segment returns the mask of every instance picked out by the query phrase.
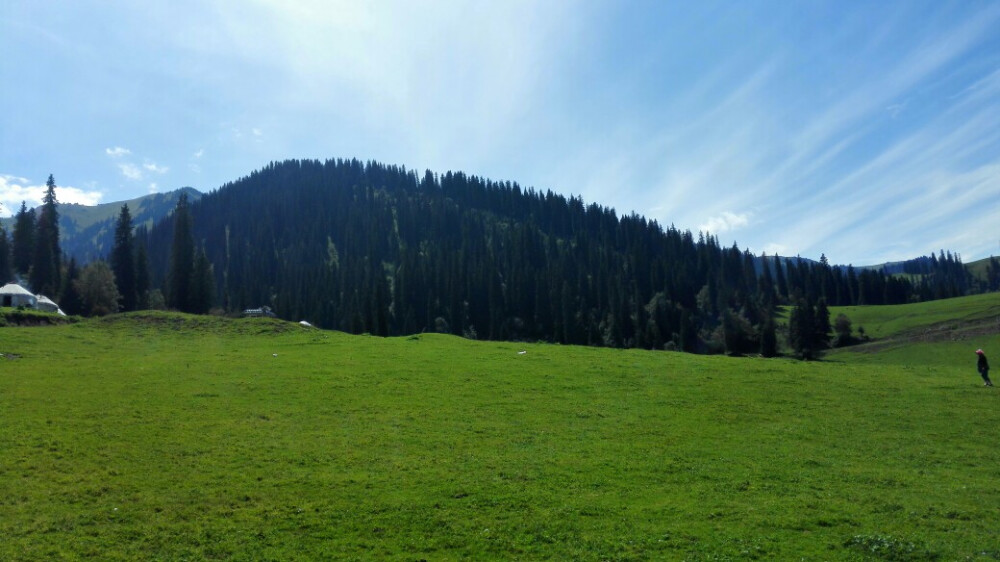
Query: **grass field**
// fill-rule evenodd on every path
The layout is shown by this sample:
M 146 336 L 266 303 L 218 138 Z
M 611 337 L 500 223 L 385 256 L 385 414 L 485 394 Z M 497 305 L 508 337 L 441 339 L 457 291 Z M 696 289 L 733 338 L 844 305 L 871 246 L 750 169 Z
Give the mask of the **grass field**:
M 0 559 L 195 560 L 419 559 L 624 560 L 1000 560 L 999 393 L 980 385 L 972 349 L 1000 350 L 997 332 L 970 339 L 838 351 L 820 362 L 696 356 L 672 353 L 470 341 L 439 335 L 386 339 L 325 332 L 265 319 L 240 320 L 148 313 L 56 326 L 0 329 Z M 863 312 L 868 332 L 913 329 L 922 321 L 893 321 L 905 308 Z M 1000 301 L 997 296 L 949 301 L 956 317 L 990 309 Z

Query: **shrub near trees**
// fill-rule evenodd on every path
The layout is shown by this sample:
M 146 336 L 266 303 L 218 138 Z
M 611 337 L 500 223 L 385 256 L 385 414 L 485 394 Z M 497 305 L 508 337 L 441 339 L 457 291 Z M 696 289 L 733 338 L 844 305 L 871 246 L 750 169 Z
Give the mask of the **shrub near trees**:
M 116 286 L 113 272 L 106 262 L 98 260 L 89 264 L 83 268 L 78 279 L 74 283 L 81 300 L 83 314 L 89 316 L 102 316 L 119 311 L 119 302 L 121 297 Z

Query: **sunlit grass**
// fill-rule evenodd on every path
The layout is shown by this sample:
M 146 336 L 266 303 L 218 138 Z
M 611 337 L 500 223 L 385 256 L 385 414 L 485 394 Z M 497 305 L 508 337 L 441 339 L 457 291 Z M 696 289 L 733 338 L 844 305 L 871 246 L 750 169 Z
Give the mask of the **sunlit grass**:
M 0 329 L 0 352 L 18 356 L 0 363 L 0 559 L 33 560 L 67 558 L 124 559 L 522 559 L 647 560 L 770 559 L 855 560 L 880 548 L 902 559 L 999 558 L 1000 489 L 994 483 L 1000 456 L 992 430 L 1000 421 L 999 396 L 979 386 L 968 363 L 948 360 L 949 344 L 924 346 L 917 356 L 836 353 L 817 363 L 463 340 L 439 334 L 387 339 L 319 331 L 270 320 L 230 320 L 157 313 L 93 320 L 70 326 Z

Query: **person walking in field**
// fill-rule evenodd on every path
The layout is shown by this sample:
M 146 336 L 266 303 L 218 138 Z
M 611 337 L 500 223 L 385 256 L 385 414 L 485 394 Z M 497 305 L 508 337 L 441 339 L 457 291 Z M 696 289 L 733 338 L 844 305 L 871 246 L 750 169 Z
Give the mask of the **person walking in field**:
M 993 385 L 988 375 L 989 367 L 988 361 L 982 349 L 978 349 L 976 352 L 978 359 L 977 368 L 984 381 L 984 386 L 988 386 L 992 387 Z

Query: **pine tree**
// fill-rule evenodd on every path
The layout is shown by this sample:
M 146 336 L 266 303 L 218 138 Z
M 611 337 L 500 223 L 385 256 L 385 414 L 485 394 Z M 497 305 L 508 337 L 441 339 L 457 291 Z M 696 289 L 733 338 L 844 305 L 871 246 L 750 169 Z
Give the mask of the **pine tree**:
M 188 311 L 197 314 L 207 314 L 210 310 L 214 301 L 214 277 L 211 265 L 203 248 L 197 252 L 194 262 L 191 280 L 190 307 Z
M 9 239 L 6 230 L 0 225 L 0 284 L 6 283 L 12 279 L 12 274 L 11 251 Z
M 63 291 L 59 301 L 60 309 L 70 315 L 79 315 L 84 313 L 82 298 L 77 288 L 77 284 L 80 274 L 75 258 L 71 258 L 67 267 L 66 276 Z
M 768 316 L 763 322 L 760 328 L 760 354 L 764 357 L 770 358 L 778 356 L 776 328 L 774 320 Z
M 774 258 L 775 274 L 775 278 L 779 299 L 787 299 L 789 296 L 789 291 L 788 284 L 786 279 L 785 270 L 782 259 L 778 256 L 776 254 Z
M 121 296 L 121 310 L 126 312 L 136 310 L 138 297 L 136 282 L 136 266 L 133 245 L 132 220 L 127 203 L 121 209 L 115 229 L 114 244 L 110 257 L 111 265 L 118 291 Z
M 150 308 L 150 296 L 151 284 L 148 254 L 144 243 L 140 243 L 136 245 L 135 271 L 136 310 L 145 310 Z
M 58 203 L 55 192 L 56 185 L 54 178 L 50 173 L 40 213 L 37 220 L 36 235 L 31 273 L 31 283 L 36 293 L 52 295 L 58 294 L 61 274 L 61 252 L 59 244 Z
M 192 231 L 192 223 L 186 194 L 181 194 L 173 214 L 173 220 L 174 234 L 170 257 L 170 267 L 168 277 L 168 306 L 183 312 L 191 312 L 193 308 L 192 297 L 191 293 L 195 252 Z
M 1000 261 L 995 257 L 991 256 L 987 265 L 987 291 L 995 291 L 1000 290 Z
M 815 327 L 814 340 L 818 356 L 818 352 L 829 347 L 832 330 L 830 319 L 830 313 L 826 304 L 826 300 L 821 298 L 817 304 L 815 310 Z
M 789 317 L 789 325 L 788 342 L 796 356 L 806 360 L 815 358 L 816 348 L 815 336 L 816 332 L 815 308 L 809 303 L 801 299 L 792 310 Z
M 26 276 L 30 270 L 33 257 L 35 242 L 36 217 L 34 209 L 28 210 L 23 200 L 21 207 L 16 215 L 12 235 L 12 265 L 15 273 Z

